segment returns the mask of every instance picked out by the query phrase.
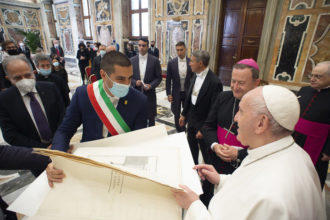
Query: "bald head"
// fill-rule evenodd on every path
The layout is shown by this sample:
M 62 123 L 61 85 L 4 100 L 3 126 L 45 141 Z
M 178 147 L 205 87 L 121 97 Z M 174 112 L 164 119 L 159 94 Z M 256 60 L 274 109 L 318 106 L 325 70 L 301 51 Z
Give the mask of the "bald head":
M 106 47 L 106 51 L 107 53 L 111 51 L 116 51 L 116 47 L 113 45 L 109 45 L 111 46 Z
M 309 74 L 310 79 L 311 87 L 317 90 L 318 90 L 329 87 L 330 85 L 330 61 L 325 61 L 318 63 L 313 69 L 310 75 Z

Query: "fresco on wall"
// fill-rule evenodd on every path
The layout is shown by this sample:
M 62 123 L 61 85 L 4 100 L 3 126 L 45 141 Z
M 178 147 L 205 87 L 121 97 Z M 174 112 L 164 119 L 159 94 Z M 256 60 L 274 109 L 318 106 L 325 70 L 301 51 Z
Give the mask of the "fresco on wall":
M 113 41 L 112 25 L 99 25 L 101 26 L 97 26 L 97 36 L 98 42 L 107 46 L 111 45 Z
M 69 24 L 70 26 L 69 10 L 68 6 L 63 6 L 65 7 L 58 7 L 57 10 L 57 16 L 59 21 L 59 25 L 63 27 L 64 28 L 68 26 Z
M 163 4 L 163 0 L 155 0 L 155 17 L 162 17 L 163 15 L 163 7 L 164 9 Z
M 39 22 L 38 18 L 37 11 L 33 11 L 25 10 L 23 12 L 25 20 L 26 26 L 29 27 L 39 27 Z
M 286 21 L 283 32 L 279 52 L 277 59 L 273 79 L 284 81 L 293 81 L 296 72 L 304 41 L 306 36 L 306 32 L 310 19 L 310 15 L 295 15 L 291 16 L 287 16 Z
M 180 41 L 184 41 L 187 45 L 189 35 L 188 26 L 188 21 L 182 21 L 178 22 L 172 21 L 167 21 L 167 26 L 166 39 L 170 42 L 166 44 L 166 62 L 167 62 L 177 56 L 175 47 L 176 43 Z
M 167 0 L 167 15 L 188 15 L 189 13 L 189 0 Z
M 201 50 L 202 46 L 203 32 L 203 20 L 199 19 L 195 19 L 197 20 L 193 20 L 192 35 L 191 52 L 192 52 L 196 50 Z
M 324 2 L 322 6 L 330 6 L 330 0 L 324 0 Z
M 163 21 L 156 21 L 155 26 L 155 36 L 156 46 L 159 50 L 159 56 L 160 62 L 162 65 L 163 61 L 163 45 L 162 47 L 163 43 Z
M 84 35 L 83 31 L 84 29 L 81 13 L 81 6 L 79 5 L 75 5 L 74 8 L 76 16 L 77 27 L 78 31 L 78 38 L 83 39 Z
M 19 31 L 25 31 L 24 29 L 20 28 L 7 28 L 8 34 L 9 39 L 15 42 L 23 41 L 25 37 L 23 36 L 25 35 L 20 34 Z
M 205 0 L 194 0 L 194 15 L 203 15 L 204 11 L 204 8 Z
M 23 26 L 23 20 L 19 10 L 15 10 L 2 8 L 2 12 L 5 22 L 5 24 L 15 26 Z
M 95 0 L 94 4 L 95 8 L 95 13 L 96 21 L 99 22 L 106 21 L 110 21 L 112 19 L 111 8 L 111 1 L 109 0 Z
M 330 43 L 329 45 L 330 39 L 330 13 L 326 13 L 328 14 L 320 14 L 318 18 L 317 22 L 315 26 L 316 27 L 308 57 L 304 71 L 301 81 L 304 82 L 308 83 L 309 82 L 308 75 L 310 73 L 317 63 L 324 61 L 330 60 Z
M 315 0 L 290 0 L 289 8 L 290 10 L 294 10 L 307 9 L 314 8 Z
M 72 33 L 71 29 L 63 29 L 61 30 L 62 34 L 62 37 L 63 47 L 65 54 L 74 55 L 73 46 L 72 37 Z
M 46 14 L 48 25 L 48 27 L 50 32 L 50 36 L 51 38 L 55 38 L 56 36 L 56 31 L 53 18 L 53 13 L 51 11 L 47 11 L 45 12 Z

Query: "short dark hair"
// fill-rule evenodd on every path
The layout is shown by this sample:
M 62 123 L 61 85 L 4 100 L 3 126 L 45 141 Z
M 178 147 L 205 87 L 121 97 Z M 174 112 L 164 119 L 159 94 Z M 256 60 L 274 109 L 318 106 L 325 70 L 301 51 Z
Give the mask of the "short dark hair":
M 98 48 L 102 45 L 101 44 L 100 42 L 97 42 L 93 44 L 96 45 L 97 49 Z
M 127 56 L 122 53 L 118 51 L 111 51 L 107 53 L 104 56 L 101 61 L 100 68 L 101 69 L 105 71 L 109 75 L 114 72 L 114 66 L 117 65 L 123 67 L 128 67 L 132 65 L 131 62 Z
M 86 45 L 82 42 L 80 42 L 78 46 L 78 48 L 82 47 L 86 48 Z
M 51 59 L 48 55 L 41 53 L 39 54 L 37 54 L 34 59 L 35 64 L 38 68 L 40 61 L 47 61 L 51 64 L 52 64 L 52 60 Z
M 11 40 L 7 40 L 1 43 L 3 44 L 1 45 L 3 50 L 6 50 L 6 47 L 10 44 L 14 44 L 16 47 L 16 44 Z
M 178 47 L 176 46 L 182 46 L 186 47 L 184 42 L 182 41 L 181 41 L 177 42 L 178 43 L 174 46 Z
M 259 70 L 258 70 L 255 68 L 245 64 L 235 64 L 233 67 L 233 69 L 245 69 L 247 68 L 251 70 L 252 74 L 252 78 L 255 80 L 259 78 Z
M 146 42 L 148 46 L 149 44 L 149 40 L 145 38 L 141 38 L 140 37 L 139 42 L 140 40 Z

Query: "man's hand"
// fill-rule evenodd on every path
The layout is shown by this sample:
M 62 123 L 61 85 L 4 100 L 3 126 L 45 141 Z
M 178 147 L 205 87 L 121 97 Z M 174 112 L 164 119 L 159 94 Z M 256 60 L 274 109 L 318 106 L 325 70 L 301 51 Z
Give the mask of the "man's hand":
M 196 135 L 196 139 L 203 139 L 203 135 L 199 130 Z
M 217 184 L 217 186 L 220 182 L 220 176 L 213 166 L 211 165 L 204 164 L 194 165 L 193 169 L 197 170 L 199 175 L 203 181 L 206 179 L 211 183 L 213 184 Z
M 179 119 L 179 125 L 182 127 L 186 126 L 185 125 L 185 116 L 183 116 L 181 115 Z
M 172 95 L 168 95 L 168 100 L 171 104 L 173 101 L 173 96 Z
M 72 153 L 74 149 L 74 145 L 72 144 L 70 144 L 68 149 L 67 152 L 68 153 L 72 154 Z
M 63 170 L 61 170 L 54 168 L 53 164 L 51 163 L 47 166 L 46 170 L 47 178 L 48 178 L 48 182 L 50 187 L 52 187 L 55 185 L 52 183 L 56 182 L 61 183 L 65 177 Z
M 47 149 L 51 149 L 52 145 L 51 143 L 47 148 Z
M 216 144 L 215 146 L 214 144 L 213 150 L 219 158 L 220 157 L 223 161 L 228 162 L 230 162 L 237 159 L 238 154 L 238 150 L 235 148 L 226 144 L 222 145 L 220 144 Z
M 144 84 L 143 87 L 145 91 L 147 91 L 151 89 L 151 85 L 149 84 Z
M 199 200 L 199 196 L 194 192 L 186 186 L 180 184 L 179 186 L 183 189 L 185 190 L 183 191 L 177 191 L 173 190 L 173 195 L 174 195 L 179 206 L 185 209 L 188 209 L 193 202 L 197 200 Z
M 136 82 L 136 86 L 142 86 L 143 84 L 141 80 L 137 80 Z
M 330 156 L 326 155 L 327 154 L 322 153 L 322 156 L 321 161 L 329 161 L 330 160 Z

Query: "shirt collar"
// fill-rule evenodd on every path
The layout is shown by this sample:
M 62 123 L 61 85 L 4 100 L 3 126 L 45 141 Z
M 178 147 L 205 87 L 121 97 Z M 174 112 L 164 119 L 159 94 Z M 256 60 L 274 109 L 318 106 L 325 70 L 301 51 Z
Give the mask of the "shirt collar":
M 144 54 L 146 55 L 141 55 L 139 52 L 139 58 L 142 59 L 147 59 L 148 55 L 148 53 Z
M 185 56 L 182 60 L 179 56 L 178 58 L 179 62 L 186 62 L 186 58 Z
M 290 135 L 270 143 L 254 149 L 248 150 L 248 156 L 243 161 L 242 166 L 245 166 L 258 160 L 267 156 L 275 153 L 291 146 L 294 144 L 294 140 L 291 135 Z
M 202 78 L 208 73 L 209 69 L 209 67 L 206 67 L 202 72 L 198 73 L 196 73 L 196 75 L 197 77 Z

